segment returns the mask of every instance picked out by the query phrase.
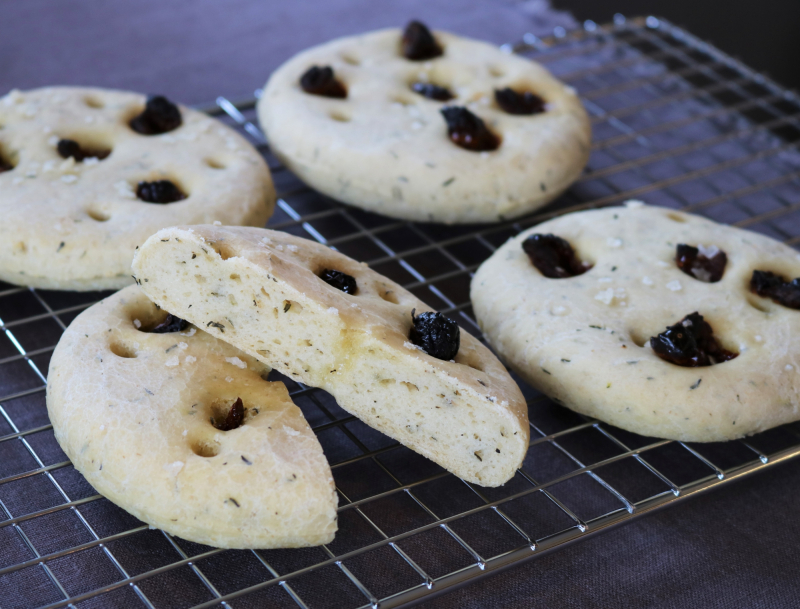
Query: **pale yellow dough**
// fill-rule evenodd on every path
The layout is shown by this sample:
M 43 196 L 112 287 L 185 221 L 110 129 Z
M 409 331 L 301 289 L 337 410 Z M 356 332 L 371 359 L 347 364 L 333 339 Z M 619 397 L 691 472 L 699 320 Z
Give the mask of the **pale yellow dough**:
M 159 135 L 144 136 L 131 129 L 128 122 L 143 110 L 146 96 L 134 93 L 93 88 L 50 87 L 23 92 L 13 91 L 0 99 L 0 156 L 15 167 L 0 174 L 0 280 L 40 288 L 79 290 L 118 289 L 131 283 L 130 264 L 135 246 L 158 229 L 176 224 L 220 221 L 226 224 L 263 226 L 272 213 L 276 197 L 268 167 L 260 155 L 239 133 L 202 113 L 180 106 L 183 124 L 175 130 Z M 134 193 L 139 181 L 171 180 L 189 196 L 184 200 L 168 204 L 154 204 L 139 200 Z M 60 157 L 56 148 L 59 139 L 74 139 L 85 148 L 112 150 L 107 159 L 78 162 Z
M 588 158 L 591 137 L 589 119 L 574 90 L 554 78 L 544 67 L 523 57 L 511 55 L 490 44 L 442 32 L 434 32 L 445 54 L 428 61 L 408 61 L 400 52 L 401 30 L 389 29 L 331 41 L 296 55 L 271 75 L 258 106 L 258 117 L 274 153 L 296 174 L 315 189 L 341 201 L 389 216 L 413 220 L 452 223 L 490 222 L 516 217 L 541 207 L 561 194 L 580 174 Z M 445 106 L 466 106 L 503 140 L 497 151 L 479 153 L 460 148 L 451 142 L 440 109 Z M 306 94 L 299 86 L 300 75 L 313 66 L 330 66 L 349 91 L 346 100 Z M 494 90 L 507 87 L 535 92 L 547 102 L 547 112 L 525 116 L 505 114 L 494 101 Z M 409 89 L 417 80 L 448 87 L 456 97 L 446 103 L 428 99 Z
M 466 480 L 486 486 L 499 486 L 513 476 L 526 454 L 529 437 L 527 406 L 519 389 L 498 359 L 474 337 L 461 330 L 461 346 L 453 362 L 431 357 L 410 343 L 411 311 L 430 311 L 428 306 L 400 286 L 357 262 L 320 244 L 272 230 L 230 227 L 195 226 L 164 229 L 149 238 L 136 254 L 132 268 L 139 284 L 152 301 L 302 382 L 331 392 L 341 407 Z M 356 278 L 358 291 L 348 295 L 317 277 L 323 269 L 338 270 Z
M 74 465 L 97 491 L 146 523 L 192 541 L 224 548 L 270 548 L 312 546 L 330 542 L 335 534 L 337 498 L 329 465 L 315 436 L 282 383 L 262 380 L 269 369 L 252 357 L 192 326 L 180 333 L 155 334 L 143 332 L 164 316 L 136 286 L 130 286 L 86 310 L 72 322 L 55 349 L 48 374 L 47 407 L 57 440 Z M 247 409 L 243 425 L 230 431 L 218 431 L 209 419 L 224 417 L 238 397 Z
M 509 240 L 480 267 L 472 281 L 471 296 L 476 315 L 488 340 L 508 365 L 534 386 L 571 409 L 643 435 L 690 441 L 710 442 L 737 438 L 800 419 L 800 313 L 749 292 L 749 283 L 754 269 L 776 272 L 788 279 L 800 276 L 798 252 L 767 237 L 680 212 L 629 202 L 628 206 L 573 213 L 542 223 Z M 724 348 L 740 353 L 735 359 L 707 367 L 686 368 L 663 361 L 652 351 L 648 340 L 696 310 L 703 316 Z M 521 242 L 532 233 L 552 233 L 569 241 L 580 258 L 595 265 L 588 273 L 566 279 L 547 279 L 534 267 L 522 249 Z M 676 247 L 679 243 L 721 248 L 729 259 L 721 281 L 708 284 L 682 272 L 675 263 Z

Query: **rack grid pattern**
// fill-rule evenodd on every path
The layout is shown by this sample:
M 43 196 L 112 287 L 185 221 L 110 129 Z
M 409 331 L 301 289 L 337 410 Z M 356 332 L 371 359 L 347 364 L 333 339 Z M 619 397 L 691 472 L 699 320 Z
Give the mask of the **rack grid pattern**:
M 333 469 L 339 495 L 339 534 L 329 546 L 296 550 L 230 551 L 201 546 L 149 528 L 97 494 L 73 468 L 55 441 L 45 408 L 45 377 L 51 352 L 69 321 L 105 294 L 43 291 L 0 284 L 0 607 L 301 607 L 402 607 L 563 546 L 800 454 L 800 425 L 787 425 L 737 442 L 692 444 L 641 437 L 568 411 L 521 383 L 529 404 L 532 438 L 527 458 L 515 477 L 502 488 L 488 489 L 468 484 L 346 414 L 329 395 L 282 377 L 319 438 Z M 469 302 L 469 281 L 477 266 L 512 235 L 549 217 L 573 210 L 621 203 L 630 198 L 688 211 L 763 233 L 795 246 L 800 241 L 800 99 L 674 25 L 652 17 L 628 20 L 620 16 L 606 27 L 589 22 L 574 32 L 558 29 L 546 40 L 527 35 L 522 42 L 505 48 L 536 59 L 578 90 L 593 121 L 594 149 L 586 172 L 564 196 L 541 212 L 514 222 L 460 228 L 393 220 L 345 206 L 310 190 L 275 161 L 253 119 L 254 99 L 233 103 L 221 97 L 209 112 L 242 129 L 264 153 L 273 172 L 280 199 L 269 227 L 316 240 L 368 263 L 480 336 Z

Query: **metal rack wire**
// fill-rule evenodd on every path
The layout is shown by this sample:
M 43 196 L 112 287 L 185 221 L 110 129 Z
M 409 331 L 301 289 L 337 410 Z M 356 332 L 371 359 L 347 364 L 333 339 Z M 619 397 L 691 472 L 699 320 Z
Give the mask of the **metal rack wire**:
M 715 444 L 690 444 L 640 437 L 564 410 L 523 384 L 529 403 L 532 441 L 524 465 L 507 485 L 491 490 L 467 484 L 346 414 L 326 393 L 283 379 L 320 439 L 333 470 L 340 498 L 338 536 L 329 546 L 299 550 L 229 551 L 200 546 L 147 527 L 97 494 L 73 468 L 55 442 L 44 404 L 45 375 L 50 355 L 62 331 L 76 315 L 104 295 L 29 290 L 0 283 L 0 606 L 149 607 L 401 607 L 585 538 L 649 512 L 800 455 L 800 428 L 792 424 L 739 441 Z M 793 245 L 800 243 L 800 99 L 674 25 L 651 17 L 626 21 L 620 17 L 605 27 L 589 22 L 572 33 L 559 29 L 547 40 L 530 36 L 506 49 L 533 57 L 579 91 L 592 118 L 595 143 L 587 171 L 565 196 L 542 212 L 518 221 L 483 226 L 453 227 L 397 221 L 347 207 L 309 190 L 271 157 L 262 135 L 252 122 L 254 99 L 235 103 L 221 98 L 208 111 L 243 129 L 263 151 L 273 171 L 280 199 L 270 227 L 318 240 L 370 264 L 479 335 L 467 297 L 471 272 L 510 236 L 542 220 L 569 210 L 619 203 L 634 196 L 655 204 L 685 209 L 769 235 Z

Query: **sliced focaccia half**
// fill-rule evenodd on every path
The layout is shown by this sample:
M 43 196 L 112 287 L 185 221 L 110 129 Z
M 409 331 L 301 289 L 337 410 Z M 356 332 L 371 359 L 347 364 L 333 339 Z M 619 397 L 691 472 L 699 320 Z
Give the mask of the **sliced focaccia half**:
M 147 240 L 134 257 L 133 272 L 139 284 L 152 301 L 290 376 L 334 395 L 341 407 L 466 480 L 487 486 L 501 485 L 512 476 L 527 452 L 529 434 L 526 405 L 520 391 L 498 359 L 480 342 L 394 282 L 326 246 L 275 231 L 235 227 L 195 226 L 163 229 Z
M 270 548 L 312 546 L 330 542 L 336 530 L 336 497 L 331 472 L 320 445 L 283 383 L 263 380 L 269 368 L 243 352 L 153 305 L 137 286 L 130 286 L 84 311 L 68 328 L 55 349 L 48 374 L 47 405 L 57 440 L 77 468 L 100 493 L 145 522 L 192 541 L 225 548 Z

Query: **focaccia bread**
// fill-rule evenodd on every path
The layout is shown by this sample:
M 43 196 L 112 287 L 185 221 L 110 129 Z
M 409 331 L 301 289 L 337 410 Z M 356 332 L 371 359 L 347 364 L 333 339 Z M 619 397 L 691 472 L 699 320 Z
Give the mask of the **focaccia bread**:
M 410 59 L 404 55 L 402 30 L 388 29 L 331 41 L 301 52 L 271 74 L 258 105 L 258 118 L 272 149 L 282 162 L 313 188 L 340 201 L 396 218 L 449 223 L 491 222 L 521 216 L 555 199 L 578 177 L 588 159 L 591 137 L 589 119 L 574 90 L 554 78 L 546 69 L 531 60 L 502 51 L 494 45 L 439 31 L 432 33 L 441 53 L 428 59 Z M 466 149 L 455 144 L 442 110 L 465 109 L 498 139 L 496 148 Z M 516 106 L 503 110 L 495 93 Z M 301 81 L 318 87 L 311 94 L 301 86 Z M 334 81 L 326 80 L 325 68 L 332 68 Z
M 136 254 L 132 270 L 145 293 L 158 304 L 292 377 L 331 393 L 343 409 L 470 482 L 495 487 L 512 477 L 527 451 L 529 435 L 526 404 L 518 387 L 494 355 L 471 335 L 461 331 L 460 346 L 451 361 L 435 358 L 419 348 L 411 341 L 412 310 L 418 315 L 431 309 L 405 289 L 361 264 L 325 246 L 274 230 L 229 227 L 195 226 L 164 229 L 149 238 Z M 337 271 L 353 279 L 346 292 L 319 278 L 326 271 Z
M 331 472 L 317 439 L 282 383 L 263 380 L 269 368 L 227 343 L 158 310 L 136 286 L 130 286 L 86 310 L 72 322 L 55 349 L 48 374 L 47 405 L 57 441 L 76 467 L 97 491 L 144 522 L 191 541 L 224 548 L 277 548 L 310 546 L 331 542 L 337 529 L 336 496 Z
M 263 226 L 272 213 L 276 198 L 269 171 L 258 151 L 232 129 L 202 113 L 172 103 L 162 97 L 150 98 L 134 93 L 93 88 L 51 87 L 22 92 L 14 90 L 0 99 L 0 253 L 0 280 L 16 284 L 52 289 L 84 290 L 115 289 L 131 284 L 130 263 L 135 246 L 161 227 L 184 223 L 219 223 Z
M 767 237 L 680 212 L 630 202 L 625 206 L 573 213 L 542 223 L 509 240 L 480 267 L 472 281 L 471 296 L 476 316 L 488 340 L 508 365 L 534 386 L 571 409 L 643 435 L 689 441 L 720 441 L 749 435 L 800 418 L 800 346 L 796 339 L 800 326 L 800 312 L 755 292 L 759 277 L 781 276 L 785 282 L 800 275 L 800 260 L 796 251 Z M 572 264 L 562 261 L 543 272 L 532 263 L 548 254 L 535 248 L 535 240 L 552 236 L 566 240 L 576 254 Z M 533 258 L 522 248 L 526 241 Z

